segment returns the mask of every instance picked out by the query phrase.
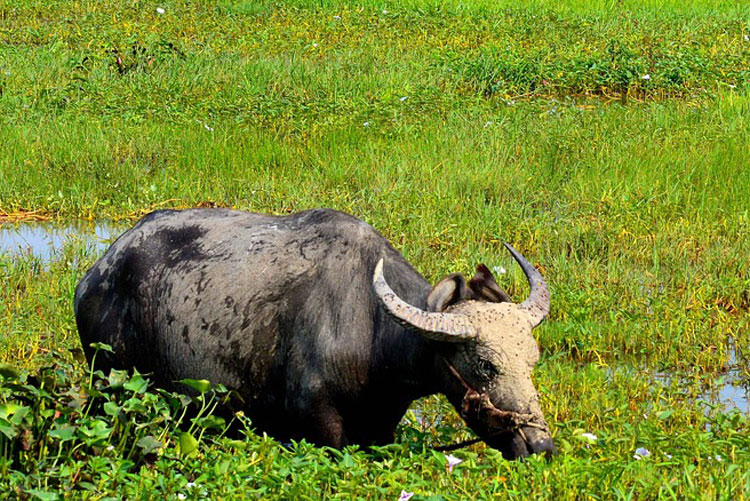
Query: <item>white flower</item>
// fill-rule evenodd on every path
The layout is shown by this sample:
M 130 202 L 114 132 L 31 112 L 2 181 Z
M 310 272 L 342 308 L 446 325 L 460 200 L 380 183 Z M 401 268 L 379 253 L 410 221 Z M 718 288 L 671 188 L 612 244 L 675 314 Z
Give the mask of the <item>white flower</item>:
M 341 20 L 341 16 L 336 15 L 332 17 L 334 18 L 332 19 L 337 20 Z
M 650 80 L 651 78 L 649 74 L 646 74 L 641 76 L 641 79 L 646 80 Z
M 386 9 L 385 9 L 383 9 L 382 12 L 384 15 L 389 13 L 388 12 Z
M 317 42 L 313 42 L 312 45 L 314 47 L 318 47 L 318 43 Z
M 401 102 L 403 102 L 407 100 L 408 98 L 408 96 L 402 96 L 400 99 Z
M 665 452 L 664 451 L 664 456 L 668 459 L 672 459 L 672 455 Z
M 402 490 L 399 499 L 398 497 L 398 501 L 407 501 L 413 497 L 415 493 L 411 492 L 408 492 L 404 490 Z
M 493 272 L 496 274 L 504 274 L 507 272 L 506 269 L 500 266 L 494 266 L 493 268 Z
M 595 434 L 586 432 L 588 433 L 582 433 L 580 436 L 586 440 L 590 443 L 594 444 L 598 441 L 598 437 Z
M 197 486 L 196 485 L 194 482 L 188 482 L 185 486 L 185 488 L 190 489 L 191 489 Z
M 187 499 L 187 498 L 186 494 L 183 493 L 179 493 L 178 492 L 177 497 L 179 500 L 183 500 Z
M 750 35 L 745 34 L 744 36 L 744 40 L 746 41 L 750 41 Z
M 365 121 L 363 124 L 364 127 L 368 127 L 370 125 L 369 121 Z
M 638 460 L 649 457 L 651 454 L 649 450 L 644 447 L 641 447 L 635 450 L 634 459 Z
M 484 128 L 486 128 L 492 125 L 493 123 L 492 121 L 488 121 L 484 124 Z
M 452 472 L 453 468 L 459 464 L 463 462 L 464 461 L 452 455 L 445 455 L 447 463 L 446 467 L 449 473 Z
M 159 14 L 163 14 L 165 13 L 165 9 L 161 7 L 157 7 L 156 10 L 157 13 Z
M 213 131 L 215 129 L 211 127 L 207 124 L 204 124 L 204 128 L 209 131 Z
M 736 85 L 734 84 L 730 84 L 727 86 L 731 89 L 735 89 L 736 87 Z
M 112 445 L 110 445 L 106 447 L 106 451 L 109 451 L 107 452 L 114 450 L 115 447 Z

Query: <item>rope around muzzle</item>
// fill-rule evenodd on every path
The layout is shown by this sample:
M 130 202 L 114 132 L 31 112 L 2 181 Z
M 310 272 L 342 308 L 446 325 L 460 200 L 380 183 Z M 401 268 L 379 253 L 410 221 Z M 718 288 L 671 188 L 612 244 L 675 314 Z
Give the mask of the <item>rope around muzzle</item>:
M 449 445 L 438 446 L 433 449 L 437 451 L 445 452 L 459 449 L 508 432 L 517 432 L 525 442 L 530 443 L 521 427 L 536 428 L 549 433 L 547 426 L 535 422 L 536 418 L 533 414 L 521 413 L 513 411 L 506 411 L 496 408 L 486 392 L 478 392 L 471 387 L 448 361 L 444 360 L 449 370 L 466 391 L 462 401 L 460 414 L 463 419 L 476 421 L 495 431 L 483 438 L 476 438 Z

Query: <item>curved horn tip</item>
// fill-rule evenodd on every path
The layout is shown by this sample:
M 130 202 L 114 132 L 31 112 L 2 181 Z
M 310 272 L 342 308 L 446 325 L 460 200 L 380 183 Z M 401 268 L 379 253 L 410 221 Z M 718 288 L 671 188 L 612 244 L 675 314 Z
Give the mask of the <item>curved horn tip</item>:
M 514 250 L 516 249 L 508 243 L 506 242 L 503 243 L 503 244 L 506 248 L 512 255 L 516 255 L 519 254 L 518 251 Z
M 536 326 L 549 314 L 550 308 L 550 296 L 548 288 L 544 279 L 539 271 L 508 243 L 503 243 L 523 270 L 529 283 L 531 289 L 528 297 L 520 306 L 531 314 L 533 324 Z

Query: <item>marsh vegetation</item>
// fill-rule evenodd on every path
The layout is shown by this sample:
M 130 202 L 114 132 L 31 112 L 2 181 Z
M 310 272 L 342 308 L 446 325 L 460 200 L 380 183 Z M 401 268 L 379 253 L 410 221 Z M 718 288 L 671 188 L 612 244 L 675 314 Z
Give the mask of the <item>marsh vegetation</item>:
M 57 251 L 43 256 L 4 246 L 0 255 L 0 497 L 55 498 L 245 497 L 398 499 L 402 490 L 418 499 L 464 499 L 508 494 L 531 498 L 750 498 L 750 425 L 746 400 L 750 351 L 750 126 L 750 5 L 724 0 L 587 2 L 395 1 L 36 2 L 0 0 L 0 222 L 4 229 L 27 221 L 92 232 L 98 223 L 123 228 L 150 210 L 167 207 L 222 206 L 281 214 L 323 205 L 351 213 L 374 225 L 433 283 L 452 271 L 471 275 L 479 262 L 499 269 L 499 283 L 518 299 L 527 285 L 501 244 L 509 241 L 543 272 L 553 292 L 552 315 L 535 331 L 543 352 L 534 376 L 560 455 L 509 463 L 481 443 L 451 453 L 462 462 L 448 470 L 446 456 L 432 447 L 472 437 L 455 412 L 439 397 L 418 402 L 402 422 L 395 444 L 371 451 L 318 449 L 304 443 L 288 448 L 251 432 L 252 424 L 235 415 L 241 434 L 228 437 L 218 417 L 181 418 L 185 397 L 152 389 L 142 375 L 91 373 L 82 360 L 72 312 L 73 287 L 103 249 L 78 235 L 60 239 Z M 220 387 L 194 399 L 208 410 L 224 393 Z M 738 405 L 727 405 L 721 391 L 731 385 Z

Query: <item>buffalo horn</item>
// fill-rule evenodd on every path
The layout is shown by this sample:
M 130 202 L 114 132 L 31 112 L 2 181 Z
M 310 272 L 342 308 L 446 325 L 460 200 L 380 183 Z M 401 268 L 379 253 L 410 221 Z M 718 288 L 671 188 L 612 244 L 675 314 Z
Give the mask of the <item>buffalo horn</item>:
M 550 294 L 547 285 L 538 270 L 532 265 L 518 252 L 509 244 L 505 243 L 506 247 L 521 267 L 528 280 L 530 287 L 530 292 L 528 297 L 524 302 L 519 305 L 529 316 L 533 326 L 539 325 L 549 313 L 550 309 Z
M 385 280 L 383 273 L 383 259 L 381 259 L 376 266 L 373 277 L 373 288 L 378 298 L 385 308 L 386 312 L 400 324 L 405 327 L 417 331 L 425 337 L 431 340 L 453 342 L 463 342 L 474 338 L 477 334 L 475 329 L 466 317 L 456 314 L 424 311 L 407 303 L 397 296 Z

